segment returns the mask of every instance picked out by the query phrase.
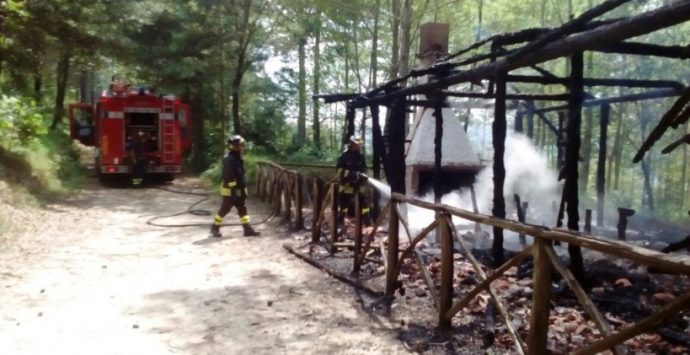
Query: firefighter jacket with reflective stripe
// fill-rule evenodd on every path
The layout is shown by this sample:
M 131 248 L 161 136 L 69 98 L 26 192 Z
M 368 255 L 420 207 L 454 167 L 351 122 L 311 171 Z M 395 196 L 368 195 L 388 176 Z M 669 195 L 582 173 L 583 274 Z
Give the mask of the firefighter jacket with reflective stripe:
M 245 189 L 246 187 L 244 162 L 239 152 L 231 151 L 223 158 L 223 170 L 222 179 L 221 194 L 225 196 L 232 196 L 246 193 Z
M 365 159 L 363 155 L 356 151 L 349 149 L 342 153 L 337 162 L 337 171 L 340 187 L 340 191 L 346 193 L 354 193 L 354 188 L 359 186 L 364 180 L 360 178 L 357 174 L 358 173 L 366 174 L 367 169 Z

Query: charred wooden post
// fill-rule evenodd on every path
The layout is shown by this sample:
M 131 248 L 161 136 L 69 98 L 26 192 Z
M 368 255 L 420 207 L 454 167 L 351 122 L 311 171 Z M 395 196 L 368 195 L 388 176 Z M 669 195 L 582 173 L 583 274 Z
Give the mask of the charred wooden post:
M 535 138 L 534 137 L 534 111 L 535 107 L 534 105 L 534 101 L 530 100 L 529 100 L 527 101 L 526 102 L 526 110 L 525 114 L 527 121 L 527 136 L 531 139 Z
M 359 273 L 361 266 L 362 259 L 358 256 L 362 253 L 362 207 L 360 204 L 360 195 L 362 192 L 356 187 L 354 197 L 355 218 L 354 243 L 354 252 L 353 273 Z
M 388 132 L 389 144 L 389 151 L 388 155 L 389 169 L 386 173 L 386 177 L 391 187 L 391 192 L 405 193 L 405 177 L 406 173 L 405 156 L 405 135 L 406 101 L 404 97 L 393 100 L 390 109 L 390 116 Z
M 440 331 L 448 331 L 451 327 L 451 318 L 445 316 L 452 307 L 454 266 L 453 251 L 453 238 L 449 224 L 451 219 L 449 214 L 439 214 L 439 223 L 441 247 L 441 275 L 439 311 L 439 321 L 438 326 Z
M 565 130 L 564 128 L 566 120 L 566 116 L 564 112 L 560 111 L 558 113 L 558 132 L 561 132 L 558 136 L 557 145 L 557 162 L 556 166 L 559 171 L 562 171 L 564 164 L 564 159 L 565 141 L 564 134 Z
M 303 213 L 304 197 L 304 193 L 303 189 L 304 181 L 302 174 L 296 172 L 296 184 L 295 193 L 296 197 L 295 214 L 295 230 L 300 230 L 304 229 L 304 218 Z
M 524 223 L 525 221 L 525 215 L 526 213 L 521 202 L 521 200 L 518 194 L 514 194 L 514 200 L 516 207 L 518 219 L 519 222 Z M 526 238 L 524 233 L 519 233 L 519 241 L 522 246 L 526 246 Z
M 567 135 L 564 194 L 566 203 L 566 208 L 568 219 L 567 228 L 574 231 L 579 231 L 579 202 L 578 179 L 578 170 L 580 146 L 581 105 L 584 95 L 582 77 L 583 79 L 583 52 L 576 52 L 571 57 L 570 94 L 567 129 L 566 128 Z M 570 269 L 578 280 L 583 281 L 585 276 L 581 249 L 578 245 L 569 244 L 568 249 L 570 257 Z
M 524 113 L 522 111 L 518 111 L 515 116 L 514 129 L 515 132 L 518 133 L 523 133 L 524 129 L 523 128 L 523 117 Z
M 476 196 L 476 193 L 472 184 L 470 187 L 470 191 L 472 203 L 473 211 L 475 213 L 479 213 Z M 475 223 L 474 232 L 478 234 L 481 230 L 481 224 L 479 223 Z
M 600 106 L 599 145 L 599 151 L 597 165 L 596 187 L 597 193 L 597 213 L 596 222 L 598 227 L 604 227 L 604 209 L 605 187 L 605 172 L 607 149 L 607 128 L 609 123 L 610 111 L 610 104 L 603 104 Z
M 311 243 L 319 243 L 321 236 L 321 231 L 320 216 L 319 214 L 322 209 L 323 200 L 324 196 L 323 181 L 319 178 L 315 178 L 313 186 L 312 213 L 312 232 Z
M 492 138 L 494 151 L 493 168 L 493 206 L 492 213 L 494 217 L 504 219 L 506 214 L 505 209 L 505 204 L 503 192 L 506 171 L 504 163 L 505 141 L 507 131 L 506 116 L 506 73 L 498 73 L 495 80 L 496 91 L 496 95 L 494 115 L 495 115 L 492 127 Z M 503 237 L 503 228 L 494 227 L 493 232 L 494 236 L 492 248 L 492 254 L 495 266 L 503 264 L 504 260 Z
M 585 219 L 584 232 L 587 234 L 591 234 L 592 232 L 592 223 L 591 225 L 592 219 L 592 210 L 590 209 L 586 209 L 585 212 Z
M 617 225 L 618 235 L 618 239 L 622 241 L 626 241 L 626 237 L 627 221 L 628 217 L 633 216 L 636 211 L 632 209 L 626 208 L 618 208 L 619 216 L 619 221 Z
M 343 145 L 347 142 L 351 136 L 355 134 L 355 108 L 349 100 L 346 105 L 346 120 L 347 124 L 346 129 L 346 135 L 343 139 Z
M 371 105 L 370 109 L 372 117 L 372 135 L 373 139 L 372 156 L 372 170 L 374 179 L 380 180 L 381 176 L 380 172 L 381 162 L 381 151 L 380 144 L 383 144 L 381 134 L 379 118 L 379 109 L 378 105 Z M 371 213 L 371 218 L 375 220 L 380 215 L 380 191 L 377 189 L 373 189 L 373 207 Z
M 398 267 L 399 230 L 399 219 L 396 207 L 396 201 L 391 200 L 391 208 L 389 208 L 388 248 L 386 258 L 387 258 L 386 281 L 386 288 L 385 292 L 386 296 L 392 297 L 397 287 L 397 278 L 398 276 L 396 271 Z
M 535 238 L 533 249 L 533 260 L 534 266 L 533 281 L 534 285 L 533 290 L 531 314 L 529 333 L 527 339 L 527 347 L 529 355 L 539 355 L 547 353 L 547 347 L 550 305 L 551 283 L 552 265 L 546 250 L 549 246 L 546 240 L 539 238 Z
M 283 192 L 282 185 L 282 179 L 280 178 L 281 174 L 274 172 L 273 189 L 274 208 L 274 214 L 279 217 L 282 213 L 282 197 Z M 276 170 L 272 168 L 271 170 Z
M 293 195 L 292 190 L 294 186 L 294 174 L 290 172 L 286 172 L 284 175 L 283 184 L 283 197 L 285 202 L 285 206 L 284 217 L 285 221 L 290 221 L 292 217 L 292 203 Z
M 336 182 L 331 185 L 331 197 L 332 195 L 331 204 L 331 209 L 330 234 L 331 241 L 330 252 L 331 254 L 335 254 L 337 251 L 337 247 L 335 244 L 338 240 L 338 232 L 339 198 L 339 186 Z

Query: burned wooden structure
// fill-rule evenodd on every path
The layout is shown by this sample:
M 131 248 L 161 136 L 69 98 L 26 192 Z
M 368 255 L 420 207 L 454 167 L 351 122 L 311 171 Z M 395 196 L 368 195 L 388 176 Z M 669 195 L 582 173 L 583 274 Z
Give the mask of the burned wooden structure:
M 443 56 L 427 67 L 412 71 L 367 93 L 322 95 L 314 97 L 329 103 L 345 101 L 347 108 L 345 137 L 355 133 L 355 110 L 371 110 L 373 145 L 373 177 L 380 180 L 382 170 L 394 194 L 378 216 L 373 232 L 362 236 L 360 218 L 356 218 L 354 242 L 347 243 L 340 240 L 336 228 L 337 184 L 313 180 L 313 206 L 312 242 L 321 242 L 322 224 L 329 218 L 328 244 L 333 254 L 343 247 L 354 248 L 353 270 L 357 272 L 373 248 L 380 249 L 386 272 L 385 295 L 394 297 L 402 260 L 415 254 L 415 245 L 434 229 L 440 237 L 441 281 L 438 291 L 430 277 L 424 276 L 438 312 L 438 324 L 441 329 L 449 328 L 454 315 L 459 312 L 481 291 L 488 290 L 513 337 L 517 353 L 542 354 L 546 352 L 552 268 L 560 273 L 601 332 L 603 339 L 576 352 L 588 354 L 610 349 L 618 354 L 617 345 L 651 328 L 663 319 L 690 306 L 689 290 L 651 316 L 631 326 L 613 333 L 580 284 L 585 277 L 580 248 L 586 248 L 660 269 L 690 275 L 690 260 L 653 251 L 628 244 L 580 233 L 578 181 L 578 163 L 580 151 L 580 121 L 583 107 L 598 107 L 600 111 L 600 144 L 596 184 L 597 192 L 597 223 L 601 226 L 603 213 L 606 130 L 611 104 L 678 96 L 677 100 L 645 141 L 634 160 L 639 161 L 668 128 L 675 128 L 690 119 L 690 90 L 685 84 L 671 80 L 645 80 L 588 78 L 584 76 L 583 52 L 588 51 L 685 59 L 690 58 L 688 47 L 666 46 L 628 41 L 632 38 L 690 20 L 690 1 L 678 1 L 635 16 L 597 21 L 599 17 L 629 1 L 608 0 L 558 28 L 536 28 L 494 36 L 451 55 Z M 428 107 L 440 112 L 452 97 L 494 99 L 494 118 L 492 127 L 494 190 L 492 217 L 439 204 L 440 189 L 435 185 L 436 203 L 431 204 L 405 196 L 405 128 L 406 114 L 411 106 Z M 506 209 L 503 194 L 505 171 L 503 160 L 507 127 L 507 105 L 512 99 L 524 102 L 516 118 L 516 130 L 532 132 L 535 119 L 543 121 L 558 138 L 562 152 L 562 174 L 564 184 L 559 216 L 554 228 L 538 227 L 506 219 Z M 529 255 L 534 259 L 534 288 L 529 335 L 525 343 L 511 327 L 511 318 L 492 289 L 491 282 Z M 495 269 L 491 276 L 486 275 L 464 245 L 451 220 L 451 215 L 493 227 L 493 253 Z M 462 246 L 462 252 L 475 266 L 482 280 L 470 294 L 453 304 L 453 267 L 454 239 Z M 415 237 L 410 233 L 406 218 L 398 209 L 402 202 L 434 211 L 437 217 Z M 504 260 L 503 229 L 531 236 L 535 241 L 508 261 Z M 510 83 L 523 83 L 564 86 L 567 93 L 554 95 L 509 93 Z M 651 89 L 645 92 L 604 98 L 594 97 L 584 89 L 593 86 L 615 86 Z M 443 118 L 437 113 L 434 142 L 435 152 L 435 183 L 439 182 L 442 155 L 459 153 L 442 151 L 443 133 Z M 540 62 L 569 57 L 570 75 L 563 79 L 539 67 Z M 571 264 L 569 269 L 562 266 L 551 245 L 556 242 L 568 243 Z M 275 185 L 279 175 L 292 174 L 281 169 L 259 175 L 259 186 Z M 387 220 L 388 234 L 386 241 L 373 246 L 377 228 Z M 379 106 L 387 107 L 385 140 L 380 124 Z M 510 71 L 531 67 L 539 76 L 513 75 Z M 407 247 L 401 251 L 399 237 L 401 224 L 408 237 Z M 535 101 L 562 101 L 562 105 L 536 108 Z M 548 121 L 547 112 L 559 112 L 560 120 L 558 126 Z M 488 44 L 489 52 L 465 58 L 467 54 Z M 412 84 L 413 78 L 428 77 L 425 83 Z M 681 140 L 663 150 L 667 152 L 686 141 Z M 486 87 L 484 92 L 473 91 L 472 87 Z M 425 95 L 425 100 L 416 99 L 415 95 Z M 562 228 L 565 215 L 567 229 Z M 527 117 L 527 128 L 522 119 Z
M 373 157 L 374 177 L 378 179 L 382 168 L 393 192 L 406 193 L 405 184 L 405 126 L 406 112 L 411 105 L 441 109 L 448 104 L 448 98 L 494 99 L 494 118 L 492 129 L 494 156 L 494 189 L 493 216 L 505 219 L 505 202 L 502 194 L 505 175 L 503 160 L 507 128 L 506 109 L 508 102 L 517 100 L 525 103 L 516 115 L 515 130 L 524 131 L 523 117 L 527 118 L 526 134 L 531 135 L 536 117 L 543 122 L 557 138 L 558 162 L 564 187 L 556 226 L 562 226 L 566 215 L 568 229 L 576 231 L 580 228 L 578 189 L 581 111 L 583 107 L 598 107 L 600 111 L 600 137 L 596 179 L 597 201 L 596 211 L 597 225 L 603 225 L 605 190 L 606 130 L 611 104 L 680 96 L 677 102 L 661 120 L 641 148 L 635 161 L 670 127 L 677 127 L 690 117 L 690 90 L 679 81 L 617 78 L 584 78 L 583 52 L 587 51 L 631 55 L 655 56 L 678 59 L 690 59 L 690 51 L 687 46 L 669 46 L 627 41 L 631 38 L 684 22 L 690 15 L 690 2 L 680 1 L 628 18 L 595 20 L 601 16 L 629 1 L 623 0 L 608 0 L 558 28 L 532 28 L 513 33 L 496 35 L 457 52 L 440 58 L 428 67 L 411 71 L 408 75 L 391 81 L 369 92 L 352 94 L 318 95 L 314 98 L 331 103 L 345 100 L 347 107 L 347 137 L 355 131 L 355 109 L 371 109 L 373 125 Z M 567 93 L 553 95 L 517 93 L 508 93 L 508 87 L 515 82 L 542 85 L 562 85 Z M 585 87 L 608 86 L 645 89 L 649 91 L 613 97 L 599 98 L 586 92 Z M 563 57 L 569 58 L 570 77 L 561 78 L 539 67 L 540 63 Z M 494 257 L 497 265 L 503 262 L 502 231 L 498 227 L 494 232 Z M 440 151 L 443 136 L 441 128 L 434 138 L 438 163 L 444 155 L 463 153 Z M 571 267 L 581 280 L 583 272 L 577 248 L 573 248 Z M 379 123 L 379 105 L 387 107 L 385 146 Z M 466 58 L 461 57 L 487 44 L 491 47 L 489 52 Z M 514 75 L 509 71 L 529 67 L 540 75 Z M 535 101 L 565 102 L 561 105 L 536 108 Z M 559 125 L 553 124 L 545 115 L 549 112 L 559 112 Z M 461 85 L 471 83 L 484 84 L 485 92 L 471 91 L 476 85 Z M 664 152 L 670 151 L 690 138 L 686 138 L 666 148 Z M 423 84 L 411 85 L 414 78 L 428 78 Z M 415 95 L 425 95 L 425 100 L 416 100 Z M 441 176 L 440 164 L 434 176 Z

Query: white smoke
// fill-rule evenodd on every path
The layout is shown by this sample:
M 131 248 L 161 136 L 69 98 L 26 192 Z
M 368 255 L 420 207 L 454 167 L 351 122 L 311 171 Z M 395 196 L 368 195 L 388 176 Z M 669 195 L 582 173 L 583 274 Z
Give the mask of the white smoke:
M 508 133 L 506 140 L 506 146 L 504 160 L 506 171 L 506 176 L 504 184 L 504 192 L 507 218 L 517 219 L 513 195 L 518 194 L 523 202 L 529 202 L 527 221 L 530 223 L 552 225 L 555 221 L 555 214 L 552 207 L 553 203 L 560 201 L 560 193 L 561 187 L 557 179 L 557 174 L 548 167 L 547 159 L 543 153 L 536 148 L 526 136 L 516 133 Z M 482 214 L 491 214 L 493 203 L 493 168 L 490 161 L 478 174 L 474 186 L 478 210 Z M 473 211 L 470 189 L 460 189 L 442 196 L 442 203 L 465 210 Z M 408 206 L 408 216 L 411 229 L 420 230 L 433 221 L 434 211 Z M 419 198 L 426 201 L 433 202 L 434 198 L 433 193 L 429 193 Z M 457 219 L 453 220 L 459 225 L 470 225 L 474 223 Z M 536 221 L 530 217 L 538 218 Z

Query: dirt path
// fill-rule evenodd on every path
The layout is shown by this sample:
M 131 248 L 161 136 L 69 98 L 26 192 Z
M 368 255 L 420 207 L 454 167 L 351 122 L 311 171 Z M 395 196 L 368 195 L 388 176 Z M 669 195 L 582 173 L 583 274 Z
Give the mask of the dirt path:
M 0 354 L 329 354 L 382 354 L 407 353 L 395 338 L 397 331 L 383 319 L 374 319 L 360 310 L 351 289 L 287 254 L 282 248 L 285 235 L 261 224 L 262 237 L 251 239 L 231 236 L 218 240 L 206 239 L 207 227 L 164 228 L 148 226 L 145 222 L 155 215 L 167 215 L 184 210 L 200 197 L 176 194 L 157 189 L 103 188 L 95 184 L 73 199 L 34 212 L 23 235 L 0 236 Z M 211 217 L 183 216 L 158 221 L 162 223 L 208 223 Z M 181 179 L 172 188 L 188 190 L 200 187 L 196 179 Z M 254 220 L 261 220 L 261 205 L 249 205 Z M 240 235 L 240 227 L 224 227 L 225 235 Z M 217 201 L 212 200 L 197 207 L 211 210 L 216 208 Z M 238 222 L 234 213 L 227 222 Z

